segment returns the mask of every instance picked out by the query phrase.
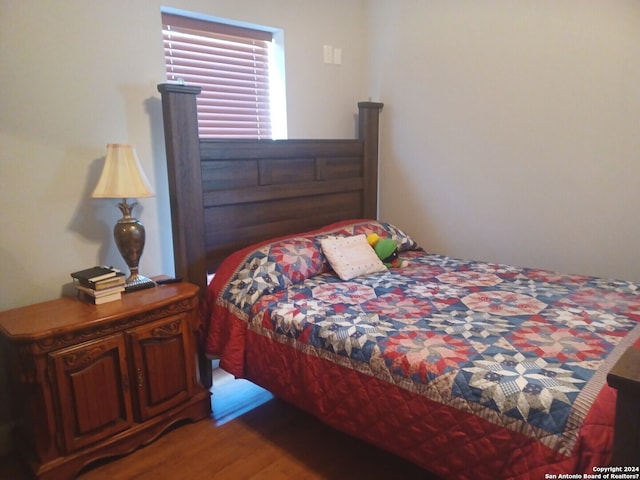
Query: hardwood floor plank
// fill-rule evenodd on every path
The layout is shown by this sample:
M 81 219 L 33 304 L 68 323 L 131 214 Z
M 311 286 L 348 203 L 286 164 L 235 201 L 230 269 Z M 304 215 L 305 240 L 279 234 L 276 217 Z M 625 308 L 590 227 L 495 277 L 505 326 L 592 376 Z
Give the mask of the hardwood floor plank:
M 95 464 L 81 472 L 78 480 L 174 480 L 178 478 L 193 480 L 207 479 L 256 480 L 385 479 L 415 479 L 436 480 L 436 477 L 408 462 L 328 427 L 316 419 L 280 400 L 251 383 L 223 378 L 214 384 L 212 402 L 214 417 L 194 423 L 187 423 L 172 429 L 152 443 L 120 458 Z M 3 477 L 0 467 L 0 479 L 22 480 L 20 477 Z

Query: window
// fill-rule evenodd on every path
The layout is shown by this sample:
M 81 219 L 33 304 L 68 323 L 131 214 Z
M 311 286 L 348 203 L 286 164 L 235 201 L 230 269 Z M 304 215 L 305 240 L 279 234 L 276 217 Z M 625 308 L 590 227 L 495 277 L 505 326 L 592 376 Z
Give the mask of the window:
M 275 67 L 273 32 L 232 25 L 162 12 L 165 61 L 168 81 L 174 81 L 201 87 L 203 92 L 198 96 L 197 107 L 200 136 L 212 138 L 283 138 L 282 129 L 277 112 L 277 87 L 271 79 L 279 77 L 273 73 Z

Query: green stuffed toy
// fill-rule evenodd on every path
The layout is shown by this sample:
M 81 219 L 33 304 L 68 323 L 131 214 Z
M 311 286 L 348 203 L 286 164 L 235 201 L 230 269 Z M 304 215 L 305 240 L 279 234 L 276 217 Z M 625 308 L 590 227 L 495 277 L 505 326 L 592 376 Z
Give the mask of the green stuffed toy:
M 388 267 L 399 267 L 402 263 L 398 256 L 397 245 L 393 239 L 384 238 L 380 238 L 378 234 L 373 233 L 368 236 L 367 240 L 374 250 L 380 260 Z

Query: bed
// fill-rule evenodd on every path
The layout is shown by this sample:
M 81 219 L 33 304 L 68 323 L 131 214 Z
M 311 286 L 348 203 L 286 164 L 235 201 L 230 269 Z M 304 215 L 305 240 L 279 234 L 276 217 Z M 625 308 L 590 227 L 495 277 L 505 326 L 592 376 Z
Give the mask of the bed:
M 169 178 L 176 275 L 201 286 L 203 319 L 199 333 L 204 377 L 212 356 L 219 356 L 221 368 L 257 384 L 338 429 L 404 457 L 442 478 L 549 478 L 562 474 L 620 474 L 639 479 L 640 425 L 638 409 L 640 394 L 640 286 L 633 283 L 450 258 L 426 251 L 401 227 L 377 220 L 378 127 L 382 103 L 359 102 L 357 139 L 321 140 L 211 140 L 198 138 L 196 107 L 198 87 L 164 84 L 158 86 L 162 99 Z M 399 258 L 389 266 L 372 257 L 372 235 L 395 241 Z M 207 274 L 216 273 L 208 284 Z

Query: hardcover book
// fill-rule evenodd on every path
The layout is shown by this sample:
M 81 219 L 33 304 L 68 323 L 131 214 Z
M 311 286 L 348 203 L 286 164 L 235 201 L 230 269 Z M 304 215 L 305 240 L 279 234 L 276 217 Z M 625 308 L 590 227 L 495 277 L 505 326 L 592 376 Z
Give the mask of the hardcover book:
M 92 282 L 96 282 L 110 278 L 116 276 L 120 271 L 111 267 L 101 266 L 96 266 L 90 268 L 78 271 L 71 273 L 72 278 L 77 279 L 80 281 Z
M 76 284 L 96 290 L 102 290 L 117 286 L 125 285 L 126 281 L 125 274 L 119 271 L 116 275 L 102 280 L 96 281 L 92 281 L 75 278 L 73 279 Z
M 97 290 L 77 284 L 76 285 L 76 289 L 89 295 L 93 297 L 101 297 L 113 294 L 113 293 L 126 291 L 123 285 L 120 285 L 101 290 Z
M 99 296 L 94 296 L 84 291 L 78 290 L 78 296 L 83 300 L 87 301 L 96 305 L 99 305 L 110 302 L 120 300 L 122 295 L 121 291 L 114 292 L 107 295 Z

